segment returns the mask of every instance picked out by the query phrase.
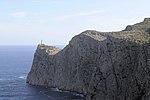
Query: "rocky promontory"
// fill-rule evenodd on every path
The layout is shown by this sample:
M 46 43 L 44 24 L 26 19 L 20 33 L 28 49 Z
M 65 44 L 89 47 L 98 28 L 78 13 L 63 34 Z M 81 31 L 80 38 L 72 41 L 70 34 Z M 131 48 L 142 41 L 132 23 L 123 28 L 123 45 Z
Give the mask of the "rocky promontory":
M 27 79 L 27 83 L 33 85 L 37 85 L 49 87 L 56 87 L 60 89 L 79 92 L 84 94 L 86 96 L 86 100 L 150 100 L 150 18 L 145 18 L 143 22 L 138 23 L 134 25 L 128 25 L 123 31 L 115 32 L 101 32 L 90 30 L 85 31 L 80 34 L 75 36 L 64 49 L 60 50 L 60 49 L 53 46 L 48 46 L 43 44 L 39 44 L 35 53 L 33 62 L 31 70 L 28 75 Z

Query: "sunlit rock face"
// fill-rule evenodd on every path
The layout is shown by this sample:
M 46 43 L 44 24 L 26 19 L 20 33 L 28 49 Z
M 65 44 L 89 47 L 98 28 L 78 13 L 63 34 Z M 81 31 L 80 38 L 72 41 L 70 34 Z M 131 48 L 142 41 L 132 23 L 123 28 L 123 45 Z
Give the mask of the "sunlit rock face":
M 150 95 L 150 35 L 148 30 L 150 29 L 150 19 L 146 18 L 143 22 L 132 25 L 124 30 L 119 32 L 98 32 L 93 30 L 89 30 L 85 31 L 78 35 L 72 38 L 72 39 L 69 43 L 65 48 L 61 50 L 58 48 L 51 46 L 42 45 L 38 45 L 37 49 L 35 53 L 33 62 L 31 70 L 28 75 L 27 79 L 27 83 L 34 85 L 38 85 L 50 87 L 55 87 L 66 90 L 74 91 L 82 93 L 86 96 L 86 100 L 149 100 L 150 98 L 149 93 Z

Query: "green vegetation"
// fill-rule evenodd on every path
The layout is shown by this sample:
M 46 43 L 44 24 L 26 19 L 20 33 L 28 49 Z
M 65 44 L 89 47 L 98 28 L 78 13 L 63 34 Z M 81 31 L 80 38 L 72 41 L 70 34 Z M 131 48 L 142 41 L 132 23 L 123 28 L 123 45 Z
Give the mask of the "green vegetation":
M 140 24 L 136 24 L 132 26 L 133 30 L 146 30 L 150 28 L 150 23 L 138 23 Z
M 148 43 L 150 40 L 150 34 L 149 34 L 146 32 L 142 30 L 141 31 L 137 30 L 132 30 L 134 31 L 124 31 L 118 32 L 114 32 L 110 35 L 116 38 L 118 38 L 130 41 L 140 44 Z
M 150 39 L 150 18 L 145 18 L 143 22 L 132 25 L 127 26 L 127 27 L 124 31 L 114 32 L 106 32 L 108 33 L 104 32 L 106 33 L 99 32 L 92 30 L 88 30 L 82 33 L 96 40 L 101 41 L 105 40 L 108 36 L 112 36 L 112 37 L 125 40 L 134 42 L 140 44 L 149 43 Z
M 82 33 L 94 39 L 100 41 L 102 41 L 108 38 L 102 35 L 98 32 L 93 30 L 88 30 Z

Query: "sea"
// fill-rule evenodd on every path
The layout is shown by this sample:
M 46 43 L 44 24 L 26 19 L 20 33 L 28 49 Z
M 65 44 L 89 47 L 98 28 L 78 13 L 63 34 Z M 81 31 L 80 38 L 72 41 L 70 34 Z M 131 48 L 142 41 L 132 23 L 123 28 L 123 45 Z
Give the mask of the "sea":
M 78 93 L 60 90 L 56 88 L 51 88 L 36 86 L 32 86 L 26 83 L 26 78 L 31 68 L 34 55 L 36 48 L 36 46 L 0 46 L 0 100 L 85 100 L 84 96 L 83 95 Z

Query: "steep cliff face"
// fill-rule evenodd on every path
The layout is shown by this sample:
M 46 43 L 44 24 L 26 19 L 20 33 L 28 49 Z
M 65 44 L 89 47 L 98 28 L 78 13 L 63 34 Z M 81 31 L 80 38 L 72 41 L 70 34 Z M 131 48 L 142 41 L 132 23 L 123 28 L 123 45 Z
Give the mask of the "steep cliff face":
M 27 79 L 27 83 L 34 85 L 40 85 L 44 86 L 55 87 L 67 90 L 80 92 L 86 95 L 87 100 L 150 100 L 150 36 L 149 32 L 150 24 L 150 19 L 146 18 L 143 22 L 133 25 L 128 26 L 125 30 L 118 32 L 99 32 L 91 30 L 86 31 L 72 38 L 72 39 L 69 43 L 65 48 L 61 50 L 55 47 L 48 46 L 44 45 L 38 45 L 36 52 L 34 56 L 33 64 L 31 70 L 28 75 Z

